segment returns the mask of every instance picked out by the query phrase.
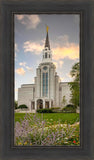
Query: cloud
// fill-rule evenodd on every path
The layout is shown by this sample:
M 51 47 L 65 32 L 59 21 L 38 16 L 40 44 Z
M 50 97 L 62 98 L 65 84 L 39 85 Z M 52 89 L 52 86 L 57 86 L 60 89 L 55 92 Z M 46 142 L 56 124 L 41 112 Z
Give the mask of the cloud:
M 24 19 L 24 15 L 16 15 L 16 17 L 19 21 L 20 20 Z
M 59 66 L 61 69 L 64 62 L 63 61 L 59 61 Z
M 79 57 L 79 45 L 78 45 L 74 43 L 71 43 L 67 45 L 63 47 L 64 46 L 60 47 L 62 46 L 59 47 L 59 46 L 55 48 L 53 48 L 53 58 L 54 60 L 58 60 L 66 58 L 72 59 L 72 60 L 80 58 Z
M 26 65 L 28 63 L 24 62 L 20 62 L 19 65 L 25 67 L 25 69 L 28 69 L 26 70 L 31 71 L 32 69 L 33 68 Z
M 74 43 L 70 42 L 69 43 L 69 39 L 68 35 L 62 35 L 64 36 L 60 35 L 62 36 L 57 37 L 56 43 L 53 43 L 52 41 L 52 46 L 53 60 L 60 60 L 65 58 L 69 58 L 69 59 L 73 60 L 77 59 L 75 60 L 79 59 L 79 44 Z
M 43 47 L 44 46 L 39 44 L 41 43 L 36 42 L 26 41 L 25 43 L 24 41 L 23 49 L 24 47 L 24 52 L 33 52 L 33 53 L 38 55 L 39 54 L 42 52 Z
M 59 44 L 60 45 L 67 46 L 69 43 L 69 39 L 68 35 L 63 35 L 62 37 L 62 35 L 58 37 L 57 40 Z M 57 46 L 58 46 L 58 45 L 57 44 Z
M 16 17 L 20 22 L 21 24 L 25 25 L 27 29 L 35 29 L 41 21 L 40 17 L 37 15 L 27 15 L 23 14 L 25 15 L 16 15 Z
M 58 61 L 53 61 L 53 62 L 58 70 L 62 69 L 62 66 L 64 62 L 61 60 L 56 60 Z
M 53 62 L 56 67 L 57 69 L 58 67 L 58 62 L 54 61 Z
M 29 71 L 33 70 L 32 69 L 32 67 L 26 66 L 26 69 Z
M 25 74 L 25 70 L 22 68 L 18 68 L 17 70 L 16 68 L 16 73 L 20 75 L 24 75 Z
M 24 66 L 25 67 L 27 63 L 25 62 L 20 62 L 19 64 L 20 66 Z

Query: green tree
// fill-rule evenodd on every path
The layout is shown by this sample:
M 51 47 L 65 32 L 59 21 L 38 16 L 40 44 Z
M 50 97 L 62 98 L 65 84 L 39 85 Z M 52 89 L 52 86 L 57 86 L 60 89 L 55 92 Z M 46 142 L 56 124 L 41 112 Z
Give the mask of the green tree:
M 74 78 L 74 82 L 79 82 L 80 80 L 80 66 L 79 62 L 75 64 L 74 64 L 70 73 L 70 75 Z
M 75 64 L 73 65 L 75 66 L 73 66 L 71 71 L 70 74 L 74 79 L 74 81 L 73 82 L 69 82 L 71 93 L 71 98 L 70 102 L 75 106 L 77 106 L 75 107 L 79 106 L 79 96 L 80 84 L 79 86 L 80 82 L 79 84 L 80 78 L 80 66 L 79 62 Z

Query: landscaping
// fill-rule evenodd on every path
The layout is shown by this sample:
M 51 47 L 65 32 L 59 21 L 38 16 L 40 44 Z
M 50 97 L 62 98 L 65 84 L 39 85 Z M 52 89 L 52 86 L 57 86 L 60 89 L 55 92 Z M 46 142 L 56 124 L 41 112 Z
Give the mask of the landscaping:
M 30 113 L 24 114 L 26 113 L 15 113 L 15 145 L 40 145 L 44 146 L 59 145 L 80 145 L 80 141 L 79 140 L 80 136 L 79 131 L 80 130 L 79 123 L 79 114 L 75 113 L 38 113 L 34 114 Z

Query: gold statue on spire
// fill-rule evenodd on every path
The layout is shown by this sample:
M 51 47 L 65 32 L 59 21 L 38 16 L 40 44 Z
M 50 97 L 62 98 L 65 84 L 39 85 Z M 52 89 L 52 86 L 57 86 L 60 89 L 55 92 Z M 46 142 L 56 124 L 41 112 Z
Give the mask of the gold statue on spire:
M 47 33 L 49 28 L 47 25 L 46 28 Z

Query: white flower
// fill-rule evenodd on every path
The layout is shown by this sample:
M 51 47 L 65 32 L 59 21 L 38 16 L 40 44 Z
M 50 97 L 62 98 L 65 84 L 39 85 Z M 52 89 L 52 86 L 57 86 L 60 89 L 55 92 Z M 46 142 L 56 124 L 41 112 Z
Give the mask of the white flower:
M 64 142 L 66 144 L 69 142 Z

